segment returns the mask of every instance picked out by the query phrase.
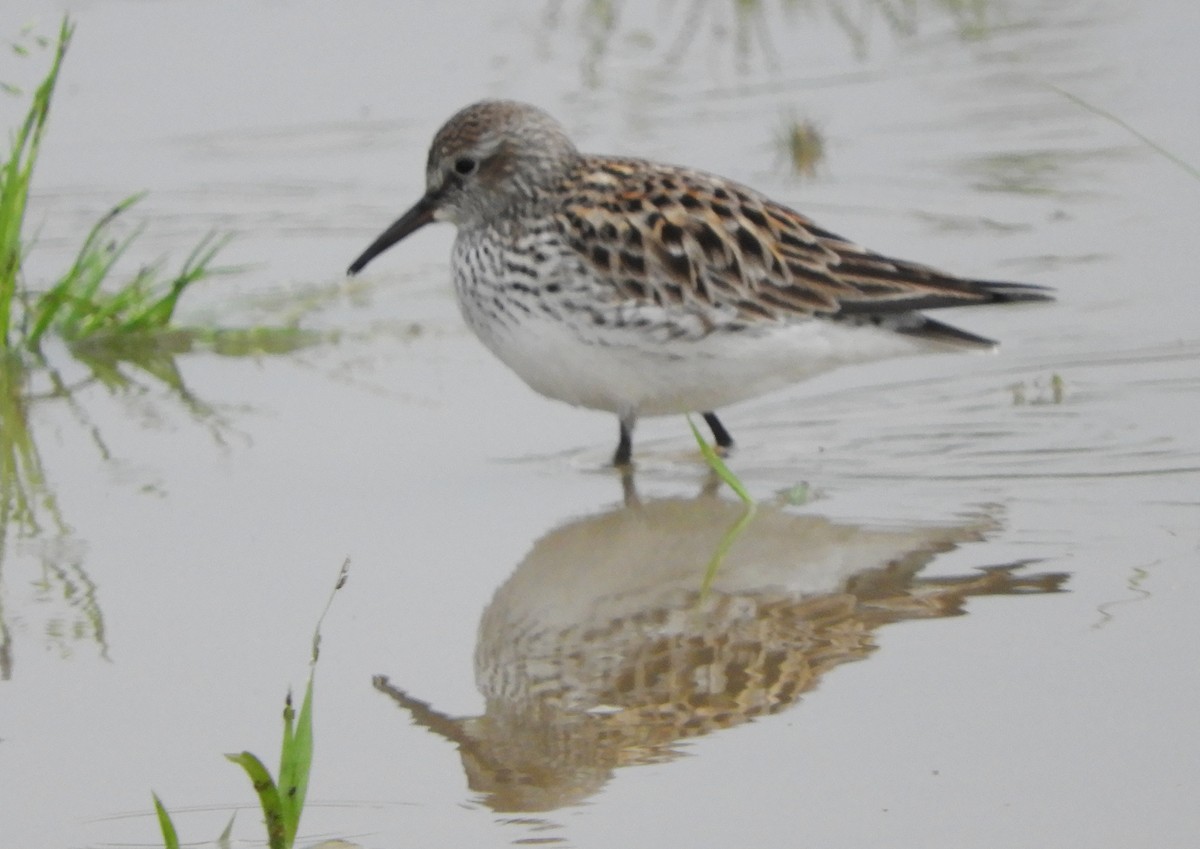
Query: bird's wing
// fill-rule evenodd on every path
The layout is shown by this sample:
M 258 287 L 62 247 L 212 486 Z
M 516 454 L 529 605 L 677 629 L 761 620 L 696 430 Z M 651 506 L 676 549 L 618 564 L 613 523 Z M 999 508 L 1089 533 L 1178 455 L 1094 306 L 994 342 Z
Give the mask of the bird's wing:
M 906 313 L 922 309 L 1013 300 L 1044 300 L 1050 298 L 1042 287 L 959 278 L 928 267 L 874 253 L 817 226 L 810 219 L 743 186 L 700 172 L 634 160 L 615 160 L 597 157 L 584 159 L 558 218 L 569 243 L 598 278 L 609 282 L 618 298 L 663 306 L 732 308 L 750 322 L 817 316 L 832 318 Z

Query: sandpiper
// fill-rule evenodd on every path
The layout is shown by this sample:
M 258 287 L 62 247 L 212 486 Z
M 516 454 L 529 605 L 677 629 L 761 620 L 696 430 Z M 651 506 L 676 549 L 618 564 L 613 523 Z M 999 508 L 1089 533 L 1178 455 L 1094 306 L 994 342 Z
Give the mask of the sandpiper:
M 581 154 L 558 122 L 535 106 L 493 99 L 462 108 L 435 134 L 428 156 L 425 194 L 364 251 L 348 270 L 354 275 L 385 250 L 428 223 L 447 220 L 458 227 L 450 265 L 463 318 L 488 348 L 541 395 L 618 415 L 620 434 L 613 464 L 630 464 L 634 424 L 640 416 L 701 412 L 722 450 L 734 442 L 713 411 L 841 365 L 923 352 L 994 347 L 994 342 L 931 319 L 918 310 L 955 306 L 1052 299 L 1044 286 L 959 278 L 926 266 L 877 254 L 819 227 L 807 217 L 741 184 L 701 171 L 635 159 Z

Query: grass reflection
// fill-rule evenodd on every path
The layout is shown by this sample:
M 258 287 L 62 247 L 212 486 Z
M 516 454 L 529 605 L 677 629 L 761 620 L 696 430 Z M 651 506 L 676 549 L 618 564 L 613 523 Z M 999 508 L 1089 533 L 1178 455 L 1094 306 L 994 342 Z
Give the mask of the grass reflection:
M 83 566 L 81 554 L 66 543 L 68 528 L 47 478 L 39 451 L 29 424 L 30 397 L 28 392 L 29 372 L 17 358 L 0 354 L 0 681 L 12 678 L 14 661 L 13 637 L 9 622 L 5 575 L 6 554 L 15 540 L 25 540 L 36 561 L 36 571 L 27 584 L 33 590 L 32 601 L 41 606 L 46 647 L 63 657 L 71 656 L 75 643 L 95 643 L 101 656 L 107 655 L 103 616 L 98 603 L 96 588 Z M 47 537 L 35 546 L 31 541 Z
M 98 385 L 110 396 L 145 396 L 166 390 L 168 402 L 184 408 L 192 419 L 205 427 L 216 444 L 224 444 L 228 426 L 217 407 L 190 391 L 178 358 L 200 350 L 227 356 L 256 356 L 288 353 L 323 342 L 325 335 L 296 328 L 263 328 L 235 330 L 173 328 L 159 333 L 97 335 L 65 348 L 64 362 L 58 364 L 45 354 L 23 357 L 0 351 L 0 681 L 12 677 L 14 661 L 11 587 L 31 587 L 30 598 L 17 600 L 21 609 L 32 604 L 46 646 L 62 657 L 70 657 L 77 645 L 93 644 L 101 657 L 107 656 L 104 620 L 96 586 L 86 570 L 84 553 L 72 538 L 72 527 L 62 510 L 39 449 L 32 414 L 38 407 L 65 406 L 104 462 L 114 460 L 101 427 L 90 417 L 84 398 Z M 6 572 L 14 567 L 32 569 L 33 574 L 14 581 Z M 82 364 L 87 374 L 71 380 L 63 372 L 77 372 Z M 16 544 L 24 557 L 8 557 Z M 20 618 L 34 619 L 29 609 Z
M 0 354 L 0 530 L 14 529 L 24 535 L 36 535 L 41 531 L 45 516 L 51 516 L 61 531 L 62 525 L 52 494 L 47 492 L 41 459 L 29 428 L 28 371 L 16 357 Z M 0 563 L 3 555 L 6 534 L 0 533 Z
M 577 4 L 553 0 L 545 6 L 541 20 L 549 34 L 572 28 L 581 39 L 581 72 L 587 87 L 600 87 L 604 62 L 618 45 L 631 45 L 665 66 L 673 66 L 697 51 L 709 57 L 731 56 L 738 73 L 747 73 L 756 63 L 772 69 L 780 64 L 781 49 L 786 53 L 788 31 L 826 18 L 833 22 L 858 59 L 868 59 L 873 43 L 880 38 L 901 40 L 917 36 L 927 19 L 936 16 L 948 20 L 960 41 L 975 41 L 987 37 L 1002 21 L 995 9 L 1003 4 L 997 0 L 786 0 L 696 0 L 653 4 L 655 13 L 650 23 L 630 21 L 643 6 L 611 0 L 593 0 Z
M 28 427 L 28 401 L 25 389 L 27 375 L 19 360 L 0 351 L 0 680 L 9 680 L 12 675 L 13 661 L 12 634 L 8 620 L 3 566 L 12 534 L 25 536 L 40 532 L 39 505 L 61 524 L 52 496 L 48 496 L 41 459 Z

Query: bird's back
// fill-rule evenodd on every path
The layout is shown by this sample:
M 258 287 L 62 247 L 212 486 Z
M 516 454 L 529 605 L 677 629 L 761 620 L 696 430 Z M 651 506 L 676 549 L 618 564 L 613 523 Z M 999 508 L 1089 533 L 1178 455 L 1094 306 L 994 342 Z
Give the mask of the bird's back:
M 877 254 L 819 227 L 812 220 L 744 186 L 703 172 L 631 159 L 584 156 L 564 186 L 557 220 L 564 239 L 588 272 L 609 286 L 613 300 L 654 305 L 681 313 L 708 314 L 729 328 L 740 329 L 818 318 L 858 325 L 871 324 L 907 334 L 928 334 L 941 342 L 970 345 L 992 343 L 917 314 L 917 310 L 1008 301 L 1050 299 L 1045 289 L 1030 285 L 965 279 L 925 266 Z

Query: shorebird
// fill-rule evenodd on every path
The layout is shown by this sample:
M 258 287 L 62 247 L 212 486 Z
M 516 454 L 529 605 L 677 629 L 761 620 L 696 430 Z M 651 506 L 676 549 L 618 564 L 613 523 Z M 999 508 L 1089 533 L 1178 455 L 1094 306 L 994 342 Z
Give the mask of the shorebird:
M 923 309 L 1052 299 L 1047 288 L 1029 284 L 965 279 L 926 266 L 877 254 L 824 229 L 805 216 L 744 185 L 703 171 L 642 160 L 580 153 L 558 121 L 534 105 L 492 99 L 473 104 L 453 115 L 435 135 L 428 154 L 425 194 L 377 238 L 348 269 L 354 275 L 385 250 L 427 224 L 446 220 L 458 228 L 450 265 L 463 318 L 486 346 L 538 393 L 573 405 L 616 413 L 620 439 L 612 461 L 618 467 L 631 463 L 633 430 L 638 417 L 700 412 L 723 450 L 734 442 L 714 411 L 842 365 L 924 352 L 993 347 L 997 343 L 925 316 Z

